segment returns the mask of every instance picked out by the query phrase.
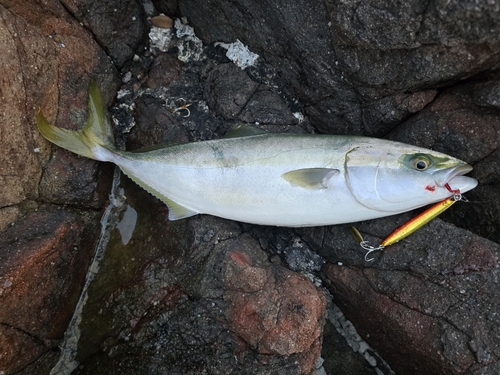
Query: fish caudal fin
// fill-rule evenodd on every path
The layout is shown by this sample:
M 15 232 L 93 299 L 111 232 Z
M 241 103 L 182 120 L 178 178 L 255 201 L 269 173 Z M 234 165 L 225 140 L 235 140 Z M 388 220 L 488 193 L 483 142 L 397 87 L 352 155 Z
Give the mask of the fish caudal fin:
M 90 87 L 88 105 L 88 119 L 86 124 L 81 130 L 75 131 L 59 128 L 49 123 L 39 108 L 37 116 L 37 122 L 40 133 L 49 141 L 61 147 L 80 155 L 93 159 L 102 161 L 107 159 L 106 155 L 111 151 L 115 150 L 114 137 L 112 129 L 107 116 L 105 104 L 100 90 L 96 82 L 92 81 Z

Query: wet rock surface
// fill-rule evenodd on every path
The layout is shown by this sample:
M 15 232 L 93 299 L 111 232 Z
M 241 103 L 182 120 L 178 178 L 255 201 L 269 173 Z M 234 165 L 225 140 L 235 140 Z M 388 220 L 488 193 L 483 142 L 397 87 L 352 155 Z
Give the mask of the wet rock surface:
M 52 208 L 36 213 L 29 214 L 4 231 L 0 239 L 0 325 L 0 339 L 2 343 L 0 353 L 0 367 L 11 373 L 30 373 L 34 368 L 38 368 L 39 373 L 48 373 L 51 367 L 50 362 L 57 358 L 57 347 L 72 316 L 75 303 L 78 298 L 91 255 L 94 249 L 96 236 L 92 232 L 98 228 L 95 215 L 89 215 L 82 217 L 70 212 Z
M 66 347 L 73 355 L 65 370 L 64 363 L 53 373 L 216 374 L 364 374 L 387 373 L 496 374 L 500 371 L 499 292 L 500 118 L 498 99 L 500 50 L 499 12 L 493 3 L 431 2 L 414 1 L 406 4 L 297 1 L 284 7 L 276 2 L 236 2 L 182 0 L 178 2 L 129 3 L 125 9 L 119 2 L 49 2 L 44 5 L 0 1 L 2 66 L 8 66 L 2 93 L 0 175 L 0 373 L 49 374 Z M 63 332 L 71 319 L 99 233 L 99 220 L 111 189 L 112 167 L 82 158 L 46 143 L 37 132 L 34 118 L 39 104 L 50 121 L 73 130 L 85 123 L 88 81 L 97 79 L 109 103 L 119 87 L 120 91 L 110 112 L 119 146 L 132 151 L 150 145 L 220 138 L 237 123 L 251 123 L 273 132 L 317 132 L 379 136 L 442 151 L 472 163 L 479 186 L 439 218 L 405 240 L 375 255 L 375 262 L 365 263 L 365 253 L 352 238 L 347 225 L 297 229 L 260 227 L 204 216 L 169 223 L 167 207 L 122 175 L 109 202 L 116 208 L 103 214 L 108 241 L 98 270 L 88 288 L 78 326 L 79 336 L 63 342 Z M 373 246 L 415 214 L 407 214 L 355 224 Z M 238 39 L 261 56 L 252 67 L 239 69 L 249 57 L 233 57 L 220 42 L 231 43 Z M 162 12 L 174 18 L 174 29 L 153 30 L 147 18 Z M 147 34 L 168 39 L 147 49 Z M 77 347 L 66 346 L 73 339 Z
M 105 368 L 113 368 L 117 372 L 185 374 L 206 371 L 213 373 L 253 373 L 260 368 L 276 373 L 313 373 L 321 347 L 321 335 L 325 312 L 325 299 L 323 292 L 307 279 L 279 265 L 273 265 L 251 236 L 243 235 L 239 225 L 208 216 L 166 224 L 168 210 L 154 198 L 124 177 L 123 185 L 127 198 L 125 212 L 130 209 L 137 212 L 137 221 L 132 228 L 134 234 L 129 242 L 124 241 L 124 231 L 114 230 L 97 278 L 90 287 L 88 300 L 83 312 L 77 360 L 80 364 L 75 374 L 94 374 Z M 161 222 L 162 226 L 150 227 L 151 222 Z M 123 214 L 122 221 L 128 220 Z

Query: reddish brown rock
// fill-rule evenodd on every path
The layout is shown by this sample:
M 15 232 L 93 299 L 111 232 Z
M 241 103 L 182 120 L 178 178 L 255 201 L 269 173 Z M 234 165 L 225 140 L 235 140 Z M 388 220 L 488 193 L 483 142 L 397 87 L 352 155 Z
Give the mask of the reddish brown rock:
M 22 369 L 59 343 L 70 319 L 77 301 L 93 247 L 94 236 L 88 235 L 92 227 L 87 227 L 88 233 L 84 228 L 84 221 L 70 212 L 58 210 L 50 212 L 36 213 L 26 216 L 5 231 L 0 239 L 0 349 L 0 369 L 8 373 Z M 87 234 L 87 242 L 82 242 L 81 237 Z
M 298 353 L 302 355 L 302 371 L 307 374 L 314 369 L 321 347 L 321 337 L 325 316 L 326 300 L 324 294 L 314 286 L 310 280 L 281 266 L 260 264 L 255 264 L 251 256 L 242 244 L 237 242 L 232 246 L 225 259 L 223 275 L 223 279 L 227 289 L 224 296 L 229 302 L 228 320 L 233 332 L 260 353 L 287 356 Z
M 167 53 L 163 53 L 157 56 L 150 71 L 147 83 L 148 87 L 152 88 L 156 88 L 162 86 L 167 86 L 173 81 L 179 78 L 182 70 L 182 62 L 173 56 Z
M 43 343 L 35 337 L 28 334 L 16 328 L 1 324 L 0 325 L 0 371 L 9 374 L 15 373 L 25 368 L 28 363 L 31 363 L 45 353 L 48 349 Z
M 74 19 L 59 2 L 50 0 L 41 5 L 34 1 L 20 2 L 3 1 L 0 5 L 0 44 L 2 48 L 0 64 L 3 68 L 2 79 L 2 99 L 0 103 L 1 134 L 0 147 L 3 151 L 0 155 L 0 208 L 9 207 L 20 204 L 27 199 L 33 200 L 39 197 L 38 186 L 42 173 L 42 169 L 49 159 L 51 147 L 40 135 L 36 127 L 35 117 L 38 106 L 42 107 L 49 120 L 54 121 L 57 117 L 59 125 L 70 127 L 81 126 L 85 120 L 88 83 L 91 75 L 101 77 L 100 81 L 110 81 L 115 71 L 106 56 L 87 30 Z M 0 210 L 0 221 L 15 221 L 24 210 Z M 64 190 L 55 194 L 65 195 Z M 67 178 L 74 179 L 74 175 Z
M 2 97 L 0 103 L 0 149 L 0 228 L 3 232 L 0 237 L 0 325 L 2 329 L 0 341 L 0 370 L 7 372 L 45 373 L 54 359 L 54 351 L 66 328 L 76 303 L 97 233 L 94 213 L 81 214 L 64 211 L 49 211 L 29 213 L 39 208 L 41 201 L 63 204 L 69 203 L 82 207 L 101 208 L 108 195 L 97 188 L 105 180 L 98 168 L 82 158 L 69 157 L 63 152 L 49 162 L 52 146 L 40 136 L 34 118 L 40 105 L 48 118 L 61 126 L 74 129 L 83 124 L 86 118 L 88 82 L 92 76 L 101 82 L 111 82 L 115 70 L 90 32 L 72 17 L 60 2 L 49 0 L 42 5 L 34 1 L 18 2 L 2 1 L 0 5 L 0 34 L 2 77 Z M 46 187 L 39 188 L 42 172 Z

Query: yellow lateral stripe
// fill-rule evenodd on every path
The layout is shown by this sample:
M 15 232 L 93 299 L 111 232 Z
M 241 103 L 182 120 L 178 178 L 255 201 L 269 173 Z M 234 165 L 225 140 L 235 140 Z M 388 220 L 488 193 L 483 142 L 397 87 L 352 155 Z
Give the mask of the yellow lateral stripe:
M 447 209 L 457 201 L 456 196 L 452 196 L 443 201 L 439 202 L 406 223 L 397 229 L 393 232 L 382 242 L 381 246 L 386 247 L 391 245 L 405 238 L 423 226 L 431 221 Z

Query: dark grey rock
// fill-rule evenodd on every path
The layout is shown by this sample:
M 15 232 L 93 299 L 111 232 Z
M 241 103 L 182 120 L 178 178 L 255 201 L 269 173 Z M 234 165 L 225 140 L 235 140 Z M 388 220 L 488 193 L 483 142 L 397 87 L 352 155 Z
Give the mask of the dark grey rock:
M 304 230 L 303 235 L 314 249 L 316 243 L 321 243 L 321 252 L 330 262 L 324 270 L 326 279 L 337 303 L 354 323 L 360 334 L 375 348 L 397 373 L 413 373 L 424 366 L 428 372 L 451 373 L 466 373 L 471 368 L 480 368 L 497 359 L 500 349 L 497 338 L 499 324 L 496 312 L 499 308 L 498 288 L 493 287 L 498 277 L 500 252 L 500 246 L 437 219 L 403 241 L 384 250 L 370 268 L 361 267 L 363 256 L 357 243 L 341 237 L 330 241 L 328 236 L 334 233 L 333 228 L 325 228 L 322 232 Z M 375 247 L 397 225 L 394 218 L 389 218 L 356 224 L 366 239 Z M 411 332 L 411 340 L 407 341 L 403 332 Z M 383 319 L 376 318 L 382 314 Z M 337 265 L 340 260 L 343 266 Z
M 178 79 L 181 73 L 182 69 L 182 62 L 175 57 L 167 53 L 163 53 L 156 57 L 149 73 L 148 82 L 148 86 L 151 88 L 156 88 L 162 86 L 169 86 L 174 80 Z
M 65 2 L 66 9 L 71 12 L 73 17 L 90 29 L 101 46 L 108 54 L 118 68 L 121 68 L 128 59 L 132 58 L 133 54 L 137 52 L 137 47 L 140 42 L 145 42 L 146 32 L 146 22 L 142 7 L 135 1 L 125 3 L 120 6 L 112 1 L 103 1 L 105 2 L 94 1 L 90 2 L 78 0 L 70 0 Z
M 290 269 L 298 272 L 311 273 L 316 271 L 320 271 L 324 261 L 319 255 L 311 250 L 307 244 L 299 237 L 294 237 L 283 250 L 284 257 Z
M 209 106 L 216 114 L 221 116 L 227 120 L 236 119 L 247 104 L 258 88 L 259 84 L 251 79 L 246 73 L 231 63 L 216 66 L 209 74 L 205 86 L 205 95 Z
M 281 97 L 268 89 L 257 90 L 251 97 L 238 117 L 238 119 L 246 123 L 252 124 L 256 123 L 264 125 L 291 125 L 296 124 L 300 121 L 294 116 L 289 108 Z
M 481 106 L 492 107 L 496 109 L 500 109 L 500 81 L 493 81 L 479 84 L 475 86 L 474 94 L 473 98 L 475 103 Z
M 218 41 L 231 42 L 239 39 L 280 71 L 281 76 L 292 86 L 295 93 L 308 108 L 313 124 L 323 131 L 346 134 L 363 133 L 364 126 L 370 126 L 372 121 L 365 122 L 361 113 L 383 97 L 404 92 L 415 92 L 450 84 L 492 67 L 498 62 L 500 49 L 498 11 L 493 4 L 483 3 L 473 6 L 456 2 L 443 4 L 418 0 L 396 5 L 388 1 L 379 1 L 375 4 L 356 1 L 323 3 L 312 0 L 295 1 L 283 8 L 279 2 L 240 1 L 237 7 L 221 0 L 199 3 L 195 0 L 180 0 L 179 5 L 182 12 L 195 27 L 200 37 L 207 43 Z M 393 105 L 384 115 L 398 108 Z

